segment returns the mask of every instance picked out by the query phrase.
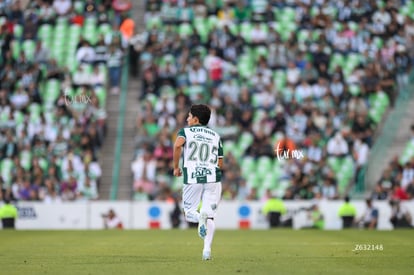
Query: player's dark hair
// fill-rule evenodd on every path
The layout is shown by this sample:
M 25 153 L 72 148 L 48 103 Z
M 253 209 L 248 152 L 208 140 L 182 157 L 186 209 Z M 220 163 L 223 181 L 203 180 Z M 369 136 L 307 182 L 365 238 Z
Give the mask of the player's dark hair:
M 211 113 L 211 112 L 210 108 L 206 105 L 202 104 L 197 104 L 199 105 L 192 105 L 190 111 L 190 112 L 193 116 L 198 118 L 199 122 L 203 125 L 207 125 L 210 119 Z

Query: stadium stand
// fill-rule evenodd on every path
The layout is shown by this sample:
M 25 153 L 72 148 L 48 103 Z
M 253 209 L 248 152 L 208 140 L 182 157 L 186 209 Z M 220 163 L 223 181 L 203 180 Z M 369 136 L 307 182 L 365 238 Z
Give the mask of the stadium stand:
M 398 85 L 406 85 L 408 79 L 403 76 L 411 69 L 414 37 L 414 1 L 264 1 L 260 0 L 238 1 L 167 1 L 147 0 L 146 4 L 145 31 L 133 39 L 139 59 L 143 90 L 139 92 L 140 110 L 137 120 L 137 150 L 131 167 L 134 177 L 133 188 L 136 199 L 162 199 L 166 193 L 180 192 L 180 178 L 171 178 L 171 150 L 177 129 L 184 126 L 188 108 L 192 102 L 207 102 L 213 109 L 210 125 L 223 136 L 227 164 L 224 170 L 223 188 L 225 199 L 261 199 L 271 191 L 286 199 L 343 198 L 363 175 L 369 150 L 375 141 L 374 134 L 387 111 L 392 108 L 398 93 Z M 289 149 L 288 159 L 279 159 L 273 150 L 279 145 L 282 153 Z M 293 159 L 292 150 L 301 151 L 305 157 Z
M 405 200 L 414 198 L 414 125 L 411 126 L 411 137 L 406 143 L 400 156 L 396 155 L 384 170 L 381 176 L 376 184 L 375 188 L 372 192 L 372 198 L 380 200 Z
M 0 94 L 0 171 L 2 187 L 0 197 L 18 200 L 39 200 L 48 202 L 57 201 L 90 200 L 99 198 L 98 185 L 102 173 L 99 162 L 100 150 L 105 137 L 107 85 L 110 77 L 108 61 L 112 59 L 110 48 L 122 50 L 118 41 L 122 40 L 116 21 L 121 19 L 122 11 L 114 10 L 112 1 L 38 0 L 40 1 L 1 1 L 0 10 L 1 41 Z

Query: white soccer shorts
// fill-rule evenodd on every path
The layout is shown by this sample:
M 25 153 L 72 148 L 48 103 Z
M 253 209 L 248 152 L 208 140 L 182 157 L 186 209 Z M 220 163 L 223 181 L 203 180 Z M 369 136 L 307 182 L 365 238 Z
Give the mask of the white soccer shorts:
M 217 207 L 221 198 L 222 185 L 220 181 L 216 183 L 195 184 L 184 184 L 183 191 L 183 204 L 186 220 L 190 222 L 198 223 L 198 209 L 201 201 L 202 205 L 201 206 L 200 213 L 204 212 L 207 213 L 208 218 L 214 218 L 215 216 Z

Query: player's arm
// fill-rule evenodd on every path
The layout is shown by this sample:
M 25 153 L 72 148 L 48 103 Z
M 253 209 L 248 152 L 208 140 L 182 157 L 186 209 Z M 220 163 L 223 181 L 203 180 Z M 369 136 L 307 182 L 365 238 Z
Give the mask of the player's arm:
M 219 168 L 222 170 L 223 168 L 223 147 L 221 139 L 219 142 L 218 155 L 218 163 L 217 163 Z
M 178 136 L 174 144 L 173 151 L 173 167 L 174 171 L 173 172 L 174 176 L 181 176 L 182 174 L 182 172 L 180 168 L 179 167 L 179 161 L 181 156 L 182 148 L 185 142 L 185 137 L 181 136 Z
M 218 167 L 221 169 L 223 169 L 223 157 L 219 157 L 218 160 Z

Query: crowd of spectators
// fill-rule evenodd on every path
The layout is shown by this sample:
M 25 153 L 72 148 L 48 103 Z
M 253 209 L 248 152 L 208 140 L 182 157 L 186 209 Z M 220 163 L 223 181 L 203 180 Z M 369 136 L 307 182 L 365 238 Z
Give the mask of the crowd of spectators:
M 185 126 L 188 107 L 194 102 L 208 103 L 213 111 L 209 126 L 217 130 L 224 139 L 225 161 L 223 183 L 223 199 L 258 200 L 263 199 L 275 190 L 284 199 L 338 198 L 344 196 L 363 175 L 369 152 L 374 142 L 374 133 L 388 108 L 392 108 L 400 89 L 407 85 L 413 57 L 414 39 L 414 5 L 408 1 L 368 1 L 292 0 L 282 1 L 240 0 L 234 1 L 146 0 L 146 30 L 131 40 L 140 71 L 133 71 L 142 77 L 142 89 L 138 94 L 140 110 L 137 120 L 137 149 L 132 166 L 134 195 L 136 199 L 159 199 L 179 190 L 178 180 L 171 178 L 172 143 L 178 128 Z M 277 160 L 274 150 L 279 143 L 281 151 L 301 150 L 304 156 L 300 159 Z
M 100 149 L 105 138 L 106 120 L 106 109 L 105 102 L 108 84 L 114 94 L 118 92 L 119 68 L 121 64 L 124 46 L 122 46 L 123 36 L 118 28 L 125 18 L 124 10 L 130 8 L 130 1 L 103 0 L 99 1 L 45 0 L 28 1 L 22 0 L 1 0 L 0 5 L 0 44 L 1 48 L 0 67 L 0 199 L 42 201 L 49 202 L 99 199 L 98 187 L 102 173 L 99 161 Z
M 381 175 L 380 179 L 376 183 L 375 188 L 372 193 L 372 198 L 379 200 L 390 200 L 399 201 L 410 200 L 414 198 L 414 124 L 411 127 L 411 136 L 407 143 L 401 156 L 395 156 L 384 170 Z

